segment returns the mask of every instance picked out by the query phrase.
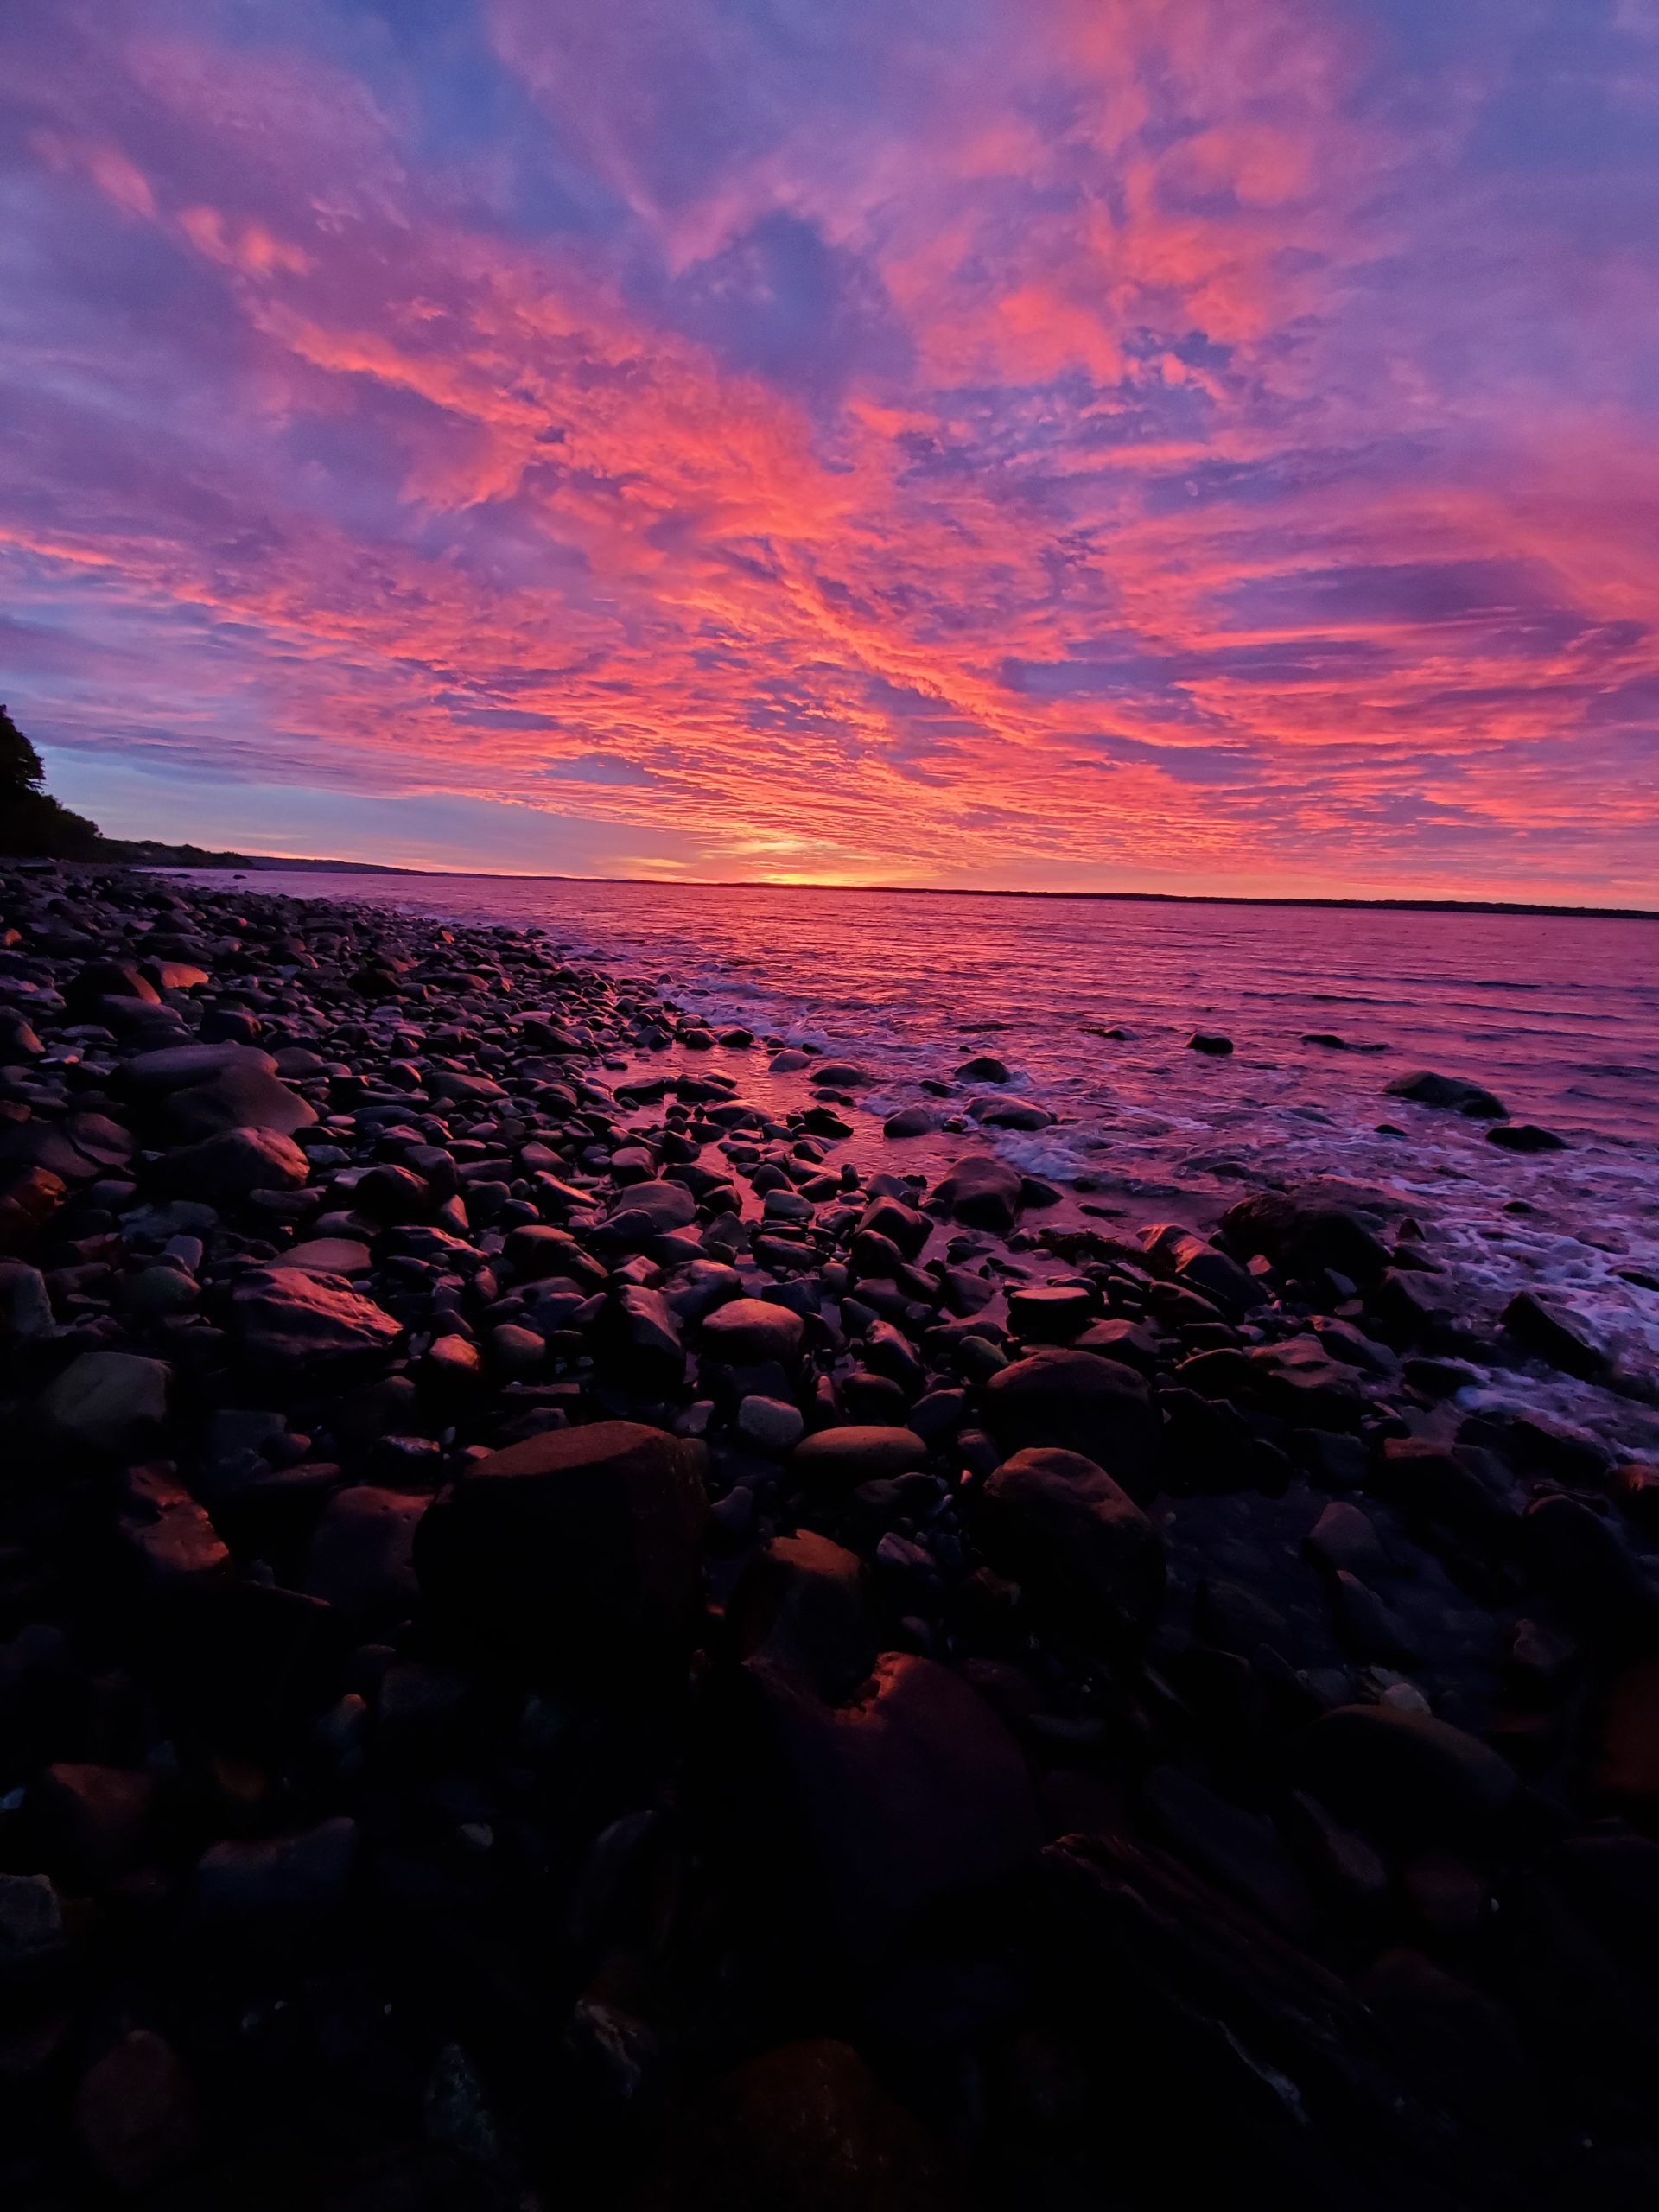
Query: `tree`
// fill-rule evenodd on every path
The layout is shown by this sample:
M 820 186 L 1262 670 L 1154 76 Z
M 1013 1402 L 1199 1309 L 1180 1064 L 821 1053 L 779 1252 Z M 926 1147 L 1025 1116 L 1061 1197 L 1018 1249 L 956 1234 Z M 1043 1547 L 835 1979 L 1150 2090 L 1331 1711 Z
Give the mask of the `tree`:
M 97 855 L 101 836 L 95 823 L 67 809 L 46 791 L 44 766 L 33 743 L 15 724 L 6 707 L 0 703 L 0 853 L 20 856 L 79 858 Z

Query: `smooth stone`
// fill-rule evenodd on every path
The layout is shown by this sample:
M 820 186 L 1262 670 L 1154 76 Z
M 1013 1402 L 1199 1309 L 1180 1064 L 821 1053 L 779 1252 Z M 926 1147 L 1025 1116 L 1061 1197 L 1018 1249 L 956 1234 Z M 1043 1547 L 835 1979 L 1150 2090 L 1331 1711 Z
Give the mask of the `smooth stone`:
M 1486 1141 L 1503 1149 L 1519 1154 L 1535 1154 L 1567 1148 L 1566 1141 L 1556 1133 L 1530 1123 L 1509 1123 L 1491 1127 L 1485 1133 Z
M 1564 1371 L 1585 1380 L 1597 1380 L 1605 1376 L 1612 1364 L 1608 1356 L 1573 1317 L 1528 1290 L 1517 1294 L 1504 1308 L 1502 1316 L 1503 1325 L 1529 1351 Z
M 196 2097 L 181 2059 L 162 2037 L 149 2029 L 136 2028 L 129 2031 L 87 2069 L 75 2090 L 75 2127 L 88 2161 L 104 2182 L 126 2192 L 147 2190 L 191 2163 L 200 2146 Z
M 1160 1422 L 1145 1382 L 1135 1370 L 1115 1359 L 1077 1350 L 1046 1346 L 993 1375 L 984 1388 L 985 1423 L 1007 1452 L 1032 1446 L 1051 1446 L 1080 1454 L 1100 1466 L 1136 1501 L 1144 1500 L 1154 1489 Z
M 704 1351 L 734 1366 L 756 1365 L 772 1359 L 787 1369 L 798 1360 L 804 1338 L 804 1317 L 787 1307 L 754 1298 L 740 1298 L 722 1303 L 702 1318 L 699 1340 Z
M 939 1182 L 936 1196 L 942 1207 L 964 1225 L 1005 1232 L 1014 1226 L 1024 1201 L 1023 1179 L 1018 1169 L 995 1154 L 971 1154 L 957 1162 Z
M 847 1490 L 873 1479 L 893 1478 L 921 1466 L 928 1455 L 924 1440 L 909 1428 L 882 1426 L 848 1426 L 824 1429 L 806 1437 L 794 1448 L 790 1459 L 791 1471 L 816 1487 Z
M 1501 1755 L 1477 1738 L 1432 1715 L 1402 1711 L 1392 1706 L 1348 1706 L 1332 1711 L 1313 1725 L 1300 1746 L 1300 1767 L 1306 1785 L 1322 1803 L 1370 1834 L 1425 1840 L 1451 1839 L 1486 1827 L 1510 1805 L 1519 1791 L 1519 1777 Z
M 1236 1251 L 1264 1256 L 1294 1277 L 1313 1277 L 1332 1268 L 1363 1286 L 1375 1282 L 1389 1265 L 1389 1249 L 1357 1211 L 1306 1191 L 1256 1192 L 1230 1208 L 1222 1217 L 1219 1233 Z
M 757 1395 L 744 1397 L 738 1405 L 735 1426 L 741 1437 L 758 1450 L 779 1457 L 791 1450 L 802 1439 L 804 1430 L 804 1418 L 798 1407 L 785 1401 Z
M 995 1055 L 976 1055 L 956 1069 L 957 1080 L 967 1082 L 981 1082 L 1000 1084 L 1008 1083 L 1012 1071 L 1007 1063 Z
M 358 1853 L 359 1833 L 354 1819 L 335 1815 L 302 1833 L 262 1840 L 226 1840 L 212 1846 L 203 1853 L 196 1869 L 196 1893 L 203 1912 L 215 1917 L 260 1917 L 288 1921 L 315 1918 L 333 1910 L 344 1901 Z
M 942 1125 L 942 1116 L 934 1109 L 918 1104 L 899 1109 L 887 1118 L 883 1126 L 884 1137 L 895 1141 L 918 1137 L 937 1132 Z
M 469 1650 L 496 1652 L 531 1668 L 569 1674 L 626 1669 L 649 1662 L 681 1637 L 695 1617 L 698 1596 L 699 1547 L 707 1512 L 703 1445 L 635 1423 L 607 1420 L 586 1427 L 544 1432 L 476 1461 L 429 1506 L 416 1534 L 415 1562 L 427 1604 L 443 1632 Z
M 1193 1033 L 1187 1040 L 1187 1049 L 1214 1057 L 1231 1056 L 1235 1046 L 1230 1038 L 1221 1033 L 1198 1031 Z
M 276 1129 L 239 1126 L 170 1154 L 163 1165 L 162 1179 L 168 1188 L 216 1204 L 242 1198 L 255 1192 L 296 1189 L 306 1183 L 310 1171 L 308 1156 L 291 1137 Z
M 868 1613 L 867 1571 L 858 1555 L 818 1534 L 804 1529 L 771 1540 L 744 1567 L 727 1609 L 727 1626 L 738 1657 L 758 1657 L 798 1677 L 820 1696 L 835 1702 L 866 1679 L 876 1662 L 876 1644 Z
M 991 1474 L 978 1500 L 975 1524 L 981 1547 L 992 1565 L 1017 1580 L 1047 1589 L 1079 1625 L 1119 1634 L 1143 1630 L 1154 1619 L 1164 1593 L 1165 1574 L 1163 1541 L 1146 1514 L 1096 1463 L 1072 1451 L 1039 1446 L 1019 1451 Z
M 54 1434 L 86 1446 L 114 1453 L 132 1449 L 154 1432 L 166 1418 L 172 1370 L 163 1362 L 117 1351 L 83 1352 L 50 1383 L 40 1400 L 40 1408 L 48 1427 Z

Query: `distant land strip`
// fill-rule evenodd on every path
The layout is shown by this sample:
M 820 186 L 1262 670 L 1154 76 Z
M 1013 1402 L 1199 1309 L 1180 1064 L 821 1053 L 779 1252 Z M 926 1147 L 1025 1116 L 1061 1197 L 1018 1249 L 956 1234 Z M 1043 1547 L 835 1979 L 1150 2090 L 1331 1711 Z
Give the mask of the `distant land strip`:
M 728 888 L 786 892 L 827 891 L 860 895 L 1087 900 L 1096 902 L 1176 904 L 1275 908 L 1469 914 L 1659 922 L 1659 909 L 1477 899 L 1288 896 L 1118 890 L 988 888 L 937 886 L 754 881 L 738 879 L 655 878 L 407 867 L 363 861 L 221 852 L 148 841 L 125 841 L 109 858 L 139 867 L 332 874 L 493 881 L 625 884 L 678 889 Z

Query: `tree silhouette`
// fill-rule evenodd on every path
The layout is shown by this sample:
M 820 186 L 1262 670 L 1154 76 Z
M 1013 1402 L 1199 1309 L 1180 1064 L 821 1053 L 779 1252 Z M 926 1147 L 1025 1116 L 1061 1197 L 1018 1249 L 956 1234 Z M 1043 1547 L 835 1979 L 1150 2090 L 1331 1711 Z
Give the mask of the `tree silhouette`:
M 45 770 L 35 746 L 14 722 L 6 707 L 0 703 L 0 853 L 20 856 L 92 857 L 99 850 L 100 834 L 95 823 L 67 809 L 44 790 Z

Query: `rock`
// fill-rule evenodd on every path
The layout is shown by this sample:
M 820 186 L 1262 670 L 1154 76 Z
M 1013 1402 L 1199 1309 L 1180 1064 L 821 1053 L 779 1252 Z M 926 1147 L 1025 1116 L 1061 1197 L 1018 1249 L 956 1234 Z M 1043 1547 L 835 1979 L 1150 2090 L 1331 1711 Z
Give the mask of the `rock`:
M 22 1972 L 57 1961 L 66 1946 L 66 1931 L 61 1902 L 51 1880 L 45 1874 L 0 1874 L 0 1981 L 16 1977 Z
M 342 1279 L 291 1268 L 263 1269 L 238 1277 L 232 1294 L 230 1314 L 232 1332 L 245 1357 L 262 1366 L 296 1372 L 320 1364 L 333 1371 L 367 1363 L 389 1352 L 404 1334 L 396 1319 Z
M 993 1154 L 972 1154 L 957 1161 L 939 1184 L 936 1196 L 941 1206 L 964 1224 L 1004 1233 L 1013 1227 L 1023 1203 L 1022 1177 L 1011 1163 Z
M 77 1886 L 101 1885 L 126 1870 L 143 1853 L 149 1841 L 156 1788 L 151 1776 L 134 1770 L 88 1762 L 60 1762 L 49 1766 L 29 1790 L 25 1808 L 31 1826 L 42 1840 L 48 1866 L 67 1869 Z
M 1080 1350 L 1046 1347 L 994 1374 L 984 1388 L 985 1423 L 1007 1452 L 1040 1445 L 1077 1453 L 1102 1467 L 1134 1500 L 1143 1501 L 1154 1491 L 1160 1424 L 1145 1381 L 1119 1361 Z
M 430 1505 L 416 1534 L 415 1560 L 423 1591 L 436 1620 L 451 1640 L 476 1651 L 499 1653 L 533 1669 L 573 1674 L 647 1664 L 676 1643 L 695 1615 L 698 1590 L 698 1549 L 707 1510 L 702 1444 L 626 1421 L 607 1421 L 584 1427 L 548 1431 L 477 1461 Z
M 827 1060 L 818 1062 L 813 1068 L 810 1079 L 815 1085 L 844 1090 L 868 1085 L 872 1079 L 866 1070 L 853 1063 Z
M 1017 1452 L 997 1468 L 983 1487 L 975 1522 L 982 1548 L 991 1564 L 1016 1580 L 1048 1592 L 1080 1627 L 1119 1636 L 1149 1627 L 1162 1600 L 1165 1574 L 1162 1541 L 1150 1522 L 1124 1491 L 1095 1462 L 1070 1450 L 1035 1447 Z
M 53 1217 L 67 1198 L 67 1186 L 60 1176 L 48 1169 L 21 1160 L 0 1161 L 0 1252 L 16 1252 L 26 1247 Z
M 978 1055 L 969 1059 L 955 1071 L 958 1081 L 1000 1084 L 1007 1083 L 1011 1078 L 1011 1071 L 1007 1063 L 994 1055 Z
M 907 1427 L 854 1425 L 828 1428 L 805 1437 L 791 1453 L 790 1471 L 812 1487 L 830 1491 L 846 1491 L 868 1480 L 893 1478 L 922 1465 L 928 1453 L 923 1439 Z
M 330 1236 L 305 1241 L 278 1255 L 270 1264 L 273 1269 L 292 1268 L 306 1274 L 347 1278 L 369 1272 L 372 1262 L 369 1246 L 355 1239 Z
M 122 1478 L 122 1505 L 118 1524 L 125 1542 L 140 1560 L 149 1580 L 164 1586 L 227 1573 L 231 1557 L 206 1511 L 165 1466 L 140 1465 L 128 1469 Z
M 1503 1324 L 1527 1349 L 1564 1371 L 1588 1381 L 1603 1378 L 1612 1365 L 1606 1353 L 1596 1344 L 1577 1321 L 1529 1290 L 1517 1294 L 1503 1310 Z
M 1363 1286 L 1375 1282 L 1389 1265 L 1389 1250 L 1357 1211 L 1305 1192 L 1262 1192 L 1240 1201 L 1224 1214 L 1219 1230 L 1230 1246 L 1248 1256 L 1261 1254 L 1293 1277 L 1310 1278 L 1330 1268 Z
M 1333 1501 L 1324 1508 L 1316 1524 L 1304 1541 L 1307 1554 L 1333 1572 L 1348 1572 L 1369 1580 L 1388 1574 L 1389 1564 L 1372 1521 L 1359 1507 L 1344 1501 Z
M 207 1139 L 238 1128 L 251 1128 L 289 1135 L 318 1120 L 313 1107 L 276 1077 L 272 1058 L 256 1048 L 232 1044 L 190 1044 L 142 1052 L 126 1063 L 121 1071 L 121 1086 L 138 1104 L 155 1133 L 175 1142 Z
M 746 1566 L 728 1605 L 727 1624 L 738 1657 L 757 1657 L 797 1677 L 818 1695 L 832 1703 L 837 1701 L 866 1679 L 875 1663 L 876 1644 L 868 1614 L 866 1572 L 857 1555 L 818 1534 L 802 1530 L 771 1540 Z
M 702 1319 L 700 1341 L 703 1352 L 734 1366 L 756 1365 L 772 1360 L 788 1370 L 798 1361 L 804 1337 L 804 1324 L 801 1315 L 785 1306 L 755 1298 L 738 1298 L 718 1306 Z
M 343 1903 L 357 1855 L 359 1834 L 354 1820 L 337 1815 L 299 1834 L 264 1840 L 219 1842 L 205 1851 L 196 1869 L 196 1893 L 202 1911 L 214 1918 L 272 1920 L 283 1925 L 319 1918 Z
M 512 1229 L 505 1241 L 504 1255 L 519 1281 L 537 1281 L 554 1276 L 566 1276 L 584 1289 L 599 1289 L 608 1281 L 607 1270 L 569 1232 L 545 1224 L 531 1224 Z
M 1488 1827 L 1515 1800 L 1519 1778 L 1502 1757 L 1473 1737 L 1433 1717 L 1381 1705 L 1343 1707 L 1323 1716 L 1306 1733 L 1300 1747 L 1300 1771 L 1309 1790 L 1339 1816 L 1376 1835 L 1414 1840 L 1450 1840 Z
M 140 1449 L 166 1420 L 171 1371 L 164 1362 L 118 1351 L 92 1351 L 81 1354 L 51 1382 L 38 1402 L 47 1427 L 54 1435 L 91 1449 L 114 1453 Z
M 976 1099 L 969 1109 L 970 1118 L 982 1127 L 1033 1132 L 1052 1126 L 1056 1117 L 1050 1111 L 1029 1101 L 1014 1098 Z
M 216 1205 L 238 1200 L 257 1191 L 297 1189 L 306 1182 L 310 1170 L 307 1155 L 290 1137 L 270 1128 L 237 1127 L 170 1154 L 164 1164 L 162 1179 L 168 1189 Z
M 626 1285 L 613 1294 L 601 1322 L 602 1343 L 607 1356 L 635 1388 L 644 1390 L 672 1389 L 684 1379 L 685 1357 L 677 1320 L 660 1291 L 636 1285 Z
M 894 1141 L 912 1138 L 935 1133 L 941 1128 L 943 1117 L 934 1109 L 918 1104 L 901 1109 L 887 1117 L 883 1126 L 884 1137 Z
M 1443 1110 L 1453 1111 L 1468 1117 L 1499 1121 L 1507 1119 L 1507 1109 L 1494 1094 L 1468 1079 L 1447 1077 L 1424 1070 L 1402 1074 L 1385 1085 L 1384 1094 Z
M 1491 1127 L 1485 1133 L 1486 1141 L 1508 1151 L 1523 1154 L 1533 1154 L 1567 1148 L 1566 1141 L 1554 1132 L 1528 1123 L 1510 1123 Z
M 674 2136 L 639 2201 L 640 2212 L 954 2212 L 967 2201 L 949 2181 L 944 2160 L 911 2115 L 879 2087 L 857 2054 L 843 2043 L 817 2041 L 793 2044 L 752 2059 L 716 2085 Z
M 884 1653 L 851 1703 L 829 1707 L 788 1674 L 757 1659 L 746 1662 L 734 1751 L 752 1772 L 771 1772 L 773 1761 L 790 1781 L 790 1807 L 816 1885 L 821 1914 L 816 1936 L 862 1951 L 879 1945 L 916 1915 L 943 1899 L 1002 1882 L 1031 1862 L 1039 1840 L 1038 1817 L 1024 1759 L 989 1706 L 950 1670 L 925 1657 Z
M 1315 1916 L 1312 1898 L 1302 1874 L 1267 1821 L 1234 1804 L 1179 1768 L 1167 1765 L 1153 1770 L 1143 1787 L 1146 1801 L 1157 1822 L 1181 1857 L 1293 1937 L 1306 1942 L 1313 1932 Z
M 804 1431 L 804 1419 L 798 1408 L 785 1401 L 757 1395 L 744 1397 L 737 1406 L 736 1427 L 741 1438 L 758 1450 L 774 1456 L 782 1456 L 800 1441 Z
M 611 1215 L 614 1221 L 625 1214 L 642 1214 L 649 1224 L 651 1235 L 659 1235 L 688 1226 L 696 1219 L 696 1203 L 690 1190 L 681 1182 L 664 1180 L 646 1180 L 627 1185 L 620 1193 Z
M 1235 1046 L 1230 1038 L 1221 1033 L 1196 1031 L 1187 1039 L 1187 1049 L 1216 1057 L 1231 1056 Z
M 49 1333 L 56 1324 L 45 1280 L 39 1270 L 21 1262 L 0 1262 L 0 1340 L 24 1341 Z
M 419 1593 L 412 1558 L 416 1529 L 429 1501 L 365 1484 L 340 1490 L 327 1502 L 313 1534 L 303 1575 L 303 1588 L 355 1621 L 393 1624 L 408 1616 Z
M 81 2078 L 75 2094 L 75 2126 L 87 2158 L 102 2180 L 124 2190 L 145 2190 L 188 2164 L 198 2152 L 200 2134 L 195 2097 L 184 2067 L 171 2046 L 154 2031 L 133 2028 L 93 2063 Z
M 1087 1327 L 1096 1310 L 1095 1299 L 1087 1287 L 1038 1285 L 1013 1288 L 1008 1294 L 1009 1323 L 1015 1333 L 1027 1342 L 1064 1343 L 1071 1341 Z

